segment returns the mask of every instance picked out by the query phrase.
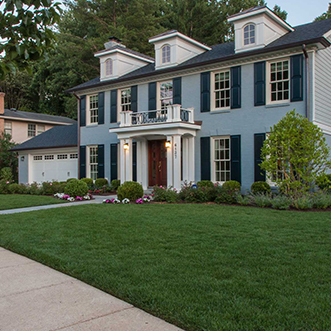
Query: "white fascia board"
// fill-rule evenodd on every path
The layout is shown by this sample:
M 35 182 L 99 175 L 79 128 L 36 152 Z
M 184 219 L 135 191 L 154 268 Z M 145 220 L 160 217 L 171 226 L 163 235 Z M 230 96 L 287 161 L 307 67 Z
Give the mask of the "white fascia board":
M 199 47 L 209 51 L 209 50 L 213 49 L 212 48 L 201 43 L 179 32 L 174 32 L 170 34 L 157 37 L 153 37 L 149 39 L 149 42 L 152 43 L 163 40 L 168 39 L 174 37 L 179 37 Z
M 124 50 L 117 49 L 113 49 L 108 51 L 96 53 L 93 55 L 96 57 L 101 57 L 105 55 L 113 54 L 114 53 L 118 53 L 116 52 L 135 58 L 149 63 L 153 63 L 156 61 L 154 60 L 145 58 L 131 53 Z
M 266 14 L 286 29 L 290 31 L 294 31 L 294 28 L 290 26 L 287 22 L 284 21 L 271 11 L 269 8 L 265 7 L 258 10 L 254 11 L 228 18 L 228 22 L 233 22 L 247 18 L 257 15 L 265 13 Z
M 8 116 L 0 116 L 2 118 L 5 120 L 11 120 L 23 122 L 29 122 L 45 124 L 60 125 L 73 125 L 76 123 L 59 122 L 43 120 L 31 119 L 20 118 Z

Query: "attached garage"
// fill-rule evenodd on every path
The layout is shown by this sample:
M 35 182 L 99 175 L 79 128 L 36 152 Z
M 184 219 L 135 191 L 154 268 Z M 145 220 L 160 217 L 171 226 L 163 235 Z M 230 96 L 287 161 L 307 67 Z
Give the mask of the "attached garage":
M 78 169 L 77 126 L 72 124 L 71 126 L 61 126 L 55 127 L 16 147 L 11 150 L 18 153 L 19 162 L 19 183 L 31 183 L 35 182 L 40 183 L 47 181 L 64 181 L 70 178 L 78 178 Z

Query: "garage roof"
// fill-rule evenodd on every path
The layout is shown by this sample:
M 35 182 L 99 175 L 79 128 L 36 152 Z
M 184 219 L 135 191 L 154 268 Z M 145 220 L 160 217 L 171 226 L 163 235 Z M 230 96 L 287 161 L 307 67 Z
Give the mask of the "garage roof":
M 16 151 L 36 149 L 56 148 L 63 147 L 72 147 L 78 145 L 78 135 L 77 124 L 71 125 L 57 126 L 50 129 L 11 149 L 11 151 Z

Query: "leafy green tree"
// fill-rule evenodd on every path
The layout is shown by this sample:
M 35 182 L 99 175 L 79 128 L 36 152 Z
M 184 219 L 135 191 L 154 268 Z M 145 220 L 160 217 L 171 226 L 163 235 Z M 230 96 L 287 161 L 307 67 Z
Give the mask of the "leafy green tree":
M 288 13 L 284 10 L 282 10 L 280 6 L 276 5 L 275 5 L 273 9 L 273 12 L 279 17 L 285 21 L 286 21 Z
M 40 60 L 44 55 L 47 48 L 50 47 L 54 39 L 54 33 L 52 28 L 58 21 L 60 17 L 60 3 L 54 3 L 50 0 L 11 0 L 6 2 L 0 1 L 5 4 L 0 14 L 0 54 L 4 54 L 0 61 L 0 79 L 10 72 L 15 72 L 17 68 L 28 68 L 30 60 Z
M 315 21 L 319 21 L 324 20 L 331 18 L 331 3 L 329 3 L 328 10 L 319 16 L 315 18 Z
M 261 168 L 266 171 L 268 178 L 277 183 L 281 190 L 297 199 L 299 197 L 313 186 L 317 178 L 326 171 L 330 167 L 329 154 L 329 148 L 327 144 L 323 133 L 320 128 L 304 117 L 298 114 L 294 110 L 290 112 L 275 125 L 271 129 L 270 134 L 265 141 L 262 150 L 263 161 L 261 164 Z
M 10 149 L 14 147 L 15 145 L 16 144 L 11 141 L 11 136 L 2 132 L 0 135 L 0 170 L 6 167 L 12 168 L 11 169 L 15 179 L 17 178 L 17 169 L 18 165 L 17 154 L 10 151 Z

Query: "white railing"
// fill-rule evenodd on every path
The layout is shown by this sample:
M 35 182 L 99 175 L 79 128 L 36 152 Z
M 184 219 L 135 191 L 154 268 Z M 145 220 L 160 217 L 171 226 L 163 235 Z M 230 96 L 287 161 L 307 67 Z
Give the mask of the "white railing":
M 186 108 L 188 109 L 181 108 L 181 105 L 170 105 L 165 109 L 159 110 L 155 110 L 140 112 L 125 111 L 120 113 L 121 119 L 120 127 L 124 127 L 140 125 L 153 124 L 165 123 L 174 122 L 181 122 L 194 123 L 194 108 Z

